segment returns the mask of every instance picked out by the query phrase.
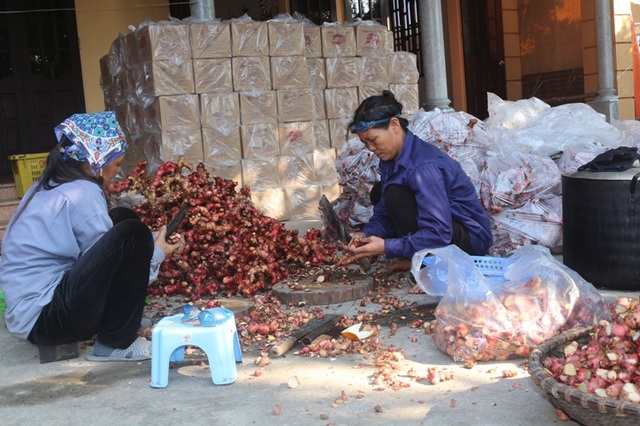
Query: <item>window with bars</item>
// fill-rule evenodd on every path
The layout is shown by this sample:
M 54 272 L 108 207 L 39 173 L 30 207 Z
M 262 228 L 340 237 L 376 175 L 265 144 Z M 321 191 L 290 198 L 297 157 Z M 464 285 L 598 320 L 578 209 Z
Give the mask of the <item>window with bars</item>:
M 420 47 L 420 35 L 418 11 L 418 0 L 391 0 L 390 11 L 389 9 L 390 19 L 390 27 L 393 34 L 394 46 L 394 51 L 405 51 L 413 53 L 417 55 L 417 61 L 418 69 L 422 76 L 422 65 Z
M 334 2 L 330 0 L 290 0 L 290 7 L 291 13 L 297 12 L 309 19 L 317 25 L 321 25 L 325 22 L 335 22 L 335 13 Z
M 377 22 L 382 23 L 382 19 L 381 0 L 349 0 L 349 6 L 351 10 L 351 14 L 352 18 L 359 18 L 363 20 L 372 20 Z

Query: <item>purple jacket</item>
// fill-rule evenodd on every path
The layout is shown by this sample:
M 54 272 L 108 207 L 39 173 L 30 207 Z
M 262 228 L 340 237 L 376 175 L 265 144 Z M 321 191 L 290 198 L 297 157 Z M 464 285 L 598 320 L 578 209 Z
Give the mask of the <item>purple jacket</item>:
M 389 161 L 380 161 L 379 165 L 381 174 L 382 194 L 381 201 L 375 206 L 373 215 L 362 231 L 368 236 L 377 236 L 385 239 L 385 255 L 389 258 L 412 258 L 416 251 L 427 248 L 439 248 L 451 244 L 453 228 L 452 218 L 456 218 L 469 232 L 471 244 L 477 253 L 486 253 L 493 243 L 488 215 L 482 206 L 471 181 L 461 167 L 459 163 L 435 146 L 420 139 L 408 130 L 403 145 L 397 159 Z M 387 214 L 384 193 L 389 184 L 405 186 L 411 188 L 415 195 L 418 208 L 418 232 L 395 239 L 395 229 Z

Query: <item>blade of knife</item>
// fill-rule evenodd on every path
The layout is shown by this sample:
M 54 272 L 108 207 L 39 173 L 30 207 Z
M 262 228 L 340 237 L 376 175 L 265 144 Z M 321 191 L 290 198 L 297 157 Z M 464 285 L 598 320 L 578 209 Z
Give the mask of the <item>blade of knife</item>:
M 320 200 L 320 209 L 331 226 L 338 235 L 341 240 L 346 244 L 350 243 L 350 238 L 342 221 L 340 220 L 333 207 L 325 195 L 323 194 Z M 365 271 L 369 271 L 371 269 L 371 265 L 369 259 L 365 257 L 359 259 L 359 263 Z
M 301 341 L 306 336 L 311 333 L 322 333 L 334 327 L 339 320 L 341 316 L 337 314 L 329 314 L 320 319 L 311 321 L 298 329 L 284 340 L 272 347 L 270 352 L 271 356 L 276 357 L 282 356 L 294 346 L 296 342 Z

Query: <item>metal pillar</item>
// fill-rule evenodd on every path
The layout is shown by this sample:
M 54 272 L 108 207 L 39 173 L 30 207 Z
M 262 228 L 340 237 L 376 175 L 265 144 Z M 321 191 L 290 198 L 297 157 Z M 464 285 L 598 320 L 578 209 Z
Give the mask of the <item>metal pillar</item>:
M 598 83 L 598 96 L 592 101 L 587 103 L 597 111 L 604 114 L 609 123 L 614 123 L 619 121 L 619 101 L 614 84 L 615 80 L 614 73 L 612 32 L 611 17 L 611 10 L 609 0 L 595 0 L 596 39 L 597 55 Z
M 450 102 L 447 91 L 447 70 L 445 54 L 444 35 L 442 21 L 442 7 L 441 0 L 423 0 L 418 2 L 419 8 L 420 41 L 421 47 L 422 65 L 424 77 L 424 88 L 425 110 L 431 110 L 438 108 L 442 110 L 451 111 Z
M 190 12 L 191 16 L 200 19 L 215 19 L 215 11 L 214 0 L 196 0 L 190 2 Z

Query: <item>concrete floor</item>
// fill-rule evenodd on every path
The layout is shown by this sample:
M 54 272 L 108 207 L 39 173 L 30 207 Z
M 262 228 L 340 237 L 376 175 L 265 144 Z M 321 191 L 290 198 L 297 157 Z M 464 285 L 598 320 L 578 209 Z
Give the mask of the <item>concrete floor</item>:
M 521 360 L 479 363 L 467 370 L 438 350 L 432 338 L 421 330 L 401 325 L 395 335 L 384 325 L 380 334 L 383 344 L 404 350 L 405 359 L 396 363 L 400 378 L 408 381 L 407 372 L 412 368 L 423 375 L 430 366 L 453 372 L 455 379 L 434 385 L 424 382 L 411 382 L 410 387 L 398 390 L 377 390 L 372 381 L 375 370 L 373 354 L 351 355 L 332 359 L 299 357 L 292 352 L 260 369 L 254 363 L 256 348 L 245 348 L 243 362 L 237 365 L 237 380 L 233 384 L 221 386 L 213 385 L 204 355 L 190 355 L 170 371 L 168 387 L 160 389 L 150 388 L 150 361 L 134 363 L 95 363 L 84 360 L 85 348 L 81 349 L 80 358 L 40 365 L 37 347 L 10 336 L 2 323 L 0 330 L 0 423 L 4 425 L 42 424 L 55 425 L 134 425 L 143 424 L 170 425 L 336 425 L 547 425 L 559 423 L 554 409 L 544 394 L 531 380 Z M 370 304 L 363 309 L 358 301 L 322 306 L 323 312 L 353 315 L 364 309 L 369 313 L 381 309 L 379 304 Z M 401 300 L 427 307 L 437 303 L 438 299 L 422 294 L 416 295 L 407 293 L 411 285 L 408 280 L 392 293 Z M 503 369 L 518 372 L 514 378 L 502 378 Z M 606 291 L 607 299 L 616 297 L 618 292 Z M 282 409 L 279 415 L 273 414 L 276 404 Z M 625 293 L 637 298 L 639 293 Z M 257 378 L 255 370 L 264 373 Z

